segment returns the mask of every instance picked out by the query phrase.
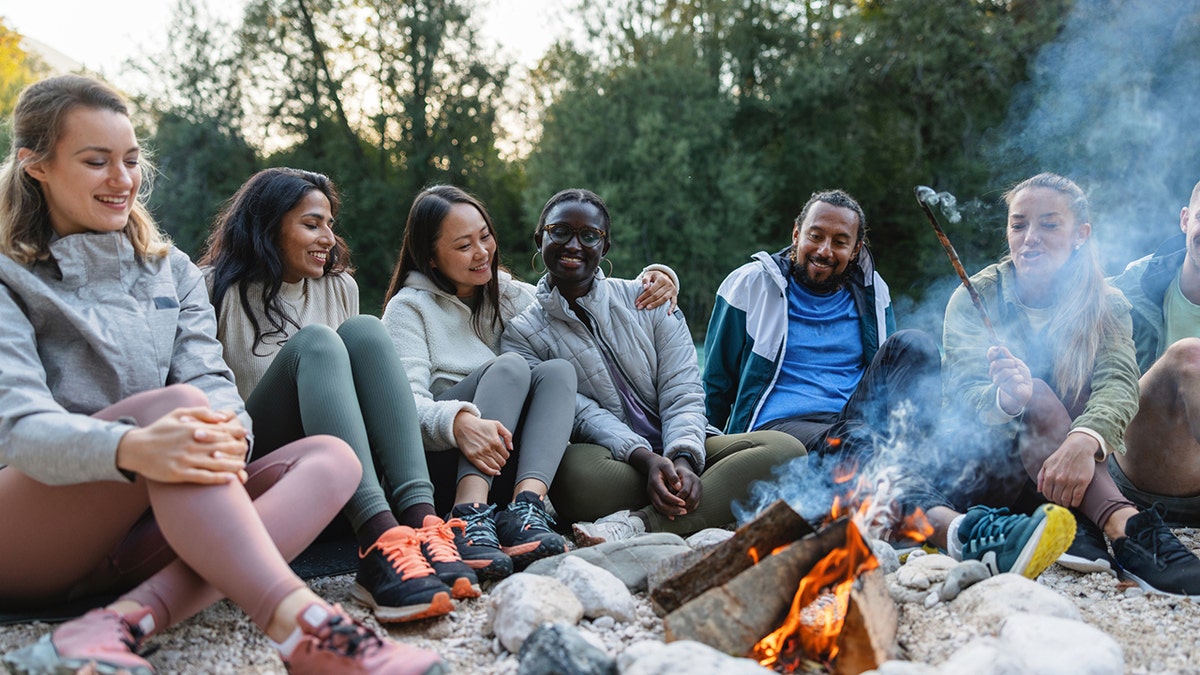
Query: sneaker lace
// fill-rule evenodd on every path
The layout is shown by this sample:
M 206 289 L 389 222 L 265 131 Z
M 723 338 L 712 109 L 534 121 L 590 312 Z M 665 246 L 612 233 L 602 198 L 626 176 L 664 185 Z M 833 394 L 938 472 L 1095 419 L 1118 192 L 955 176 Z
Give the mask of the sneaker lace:
M 379 538 L 366 553 L 370 553 L 371 549 L 378 548 L 382 554 L 399 574 L 403 580 L 428 576 L 435 573 L 433 569 L 421 551 L 419 537 L 398 528 L 393 528 L 379 537 Z
M 323 635 L 318 636 L 317 648 L 352 658 L 358 654 L 366 654 L 375 649 L 383 647 L 383 640 L 378 634 L 363 624 L 352 618 L 339 613 L 331 617 L 326 626 L 328 632 L 322 631 Z
M 1007 536 L 1008 532 L 1013 528 L 1017 521 L 1011 515 L 1008 508 L 996 508 L 982 515 L 974 524 L 970 533 L 970 541 L 976 541 L 980 544 L 992 543 Z
M 495 506 L 490 504 L 485 509 L 465 514 L 450 520 L 460 520 L 464 523 L 462 536 L 467 540 L 477 545 L 494 547 L 499 548 L 500 544 L 496 533 L 493 517 Z
M 514 512 L 520 516 L 522 525 L 521 531 L 552 532 L 550 525 L 556 522 L 539 504 L 533 502 L 517 501 L 508 505 L 508 510 Z
M 1151 510 L 1153 516 L 1150 527 L 1141 530 L 1133 535 L 1134 540 L 1151 551 L 1153 558 L 1169 565 L 1193 559 L 1194 555 L 1183 545 L 1161 518 L 1164 508 L 1156 502 Z
M 427 546 L 431 558 L 438 562 L 454 562 L 461 561 L 460 555 L 454 543 L 454 527 L 466 533 L 467 522 L 460 518 L 453 518 L 438 524 L 425 527 L 417 530 L 419 538 Z

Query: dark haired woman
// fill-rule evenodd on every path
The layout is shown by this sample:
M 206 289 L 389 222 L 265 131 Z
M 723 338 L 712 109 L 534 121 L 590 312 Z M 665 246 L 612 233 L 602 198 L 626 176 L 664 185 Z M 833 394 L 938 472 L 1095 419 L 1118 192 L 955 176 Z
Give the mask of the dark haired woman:
M 561 552 L 566 542 L 551 529 L 543 501 L 569 440 L 576 387 L 574 371 L 563 361 L 551 361 L 530 369 L 519 355 L 498 354 L 503 325 L 532 301 L 532 286 L 515 280 L 500 267 L 495 230 L 484 204 L 462 190 L 451 186 L 434 186 L 418 194 L 409 213 L 402 248 L 387 294 L 383 320 L 399 351 L 414 394 L 438 501 L 469 526 L 459 538 L 459 553 L 484 576 L 500 577 L 541 557 Z M 678 286 L 661 271 L 648 271 L 642 302 L 651 307 L 674 298 Z M 497 514 L 495 503 L 507 502 L 511 485 L 511 502 Z M 493 478 L 505 477 L 493 490 Z
M 545 204 L 534 235 L 547 269 L 536 290 L 536 302 L 507 324 L 502 345 L 524 356 L 531 365 L 558 358 L 571 362 L 579 383 L 574 425 L 575 439 L 591 443 L 573 445 L 564 460 L 551 496 L 560 514 L 575 523 L 576 540 L 586 544 L 626 538 L 649 530 L 682 534 L 733 524 L 732 501 L 745 496 L 751 481 L 769 478 L 773 467 L 805 454 L 804 446 L 791 436 L 774 430 L 722 436 L 707 424 L 702 387 L 692 338 L 682 314 L 664 307 L 653 311 L 637 310 L 638 283 L 598 276 L 600 261 L 611 248 L 610 219 L 605 203 L 591 191 L 575 189 L 558 193 Z
M 62 76 L 35 83 L 22 92 L 13 113 L 13 145 L 0 171 L 0 542 L 0 606 L 58 607 L 70 599 L 97 593 L 121 593 L 115 601 L 58 627 L 35 644 L 4 655 L 10 673 L 85 672 L 152 674 L 153 665 L 137 652 L 149 636 L 182 621 L 225 596 L 242 608 L 271 639 L 291 673 L 397 672 L 430 673 L 443 671 L 436 654 L 392 643 L 315 595 L 284 561 L 308 545 L 348 497 L 360 475 L 355 457 L 342 441 L 326 436 L 300 439 L 246 466 L 249 421 L 213 334 L 213 315 L 199 270 L 165 239 L 143 204 L 145 163 L 123 100 L 109 87 L 88 77 Z
M 256 428 L 256 454 L 266 453 L 306 434 L 323 433 L 343 439 L 353 448 L 363 466 L 363 479 L 343 511 L 353 528 L 361 550 L 353 596 L 371 608 L 380 621 L 405 621 L 446 614 L 453 609 L 452 599 L 479 596 L 475 573 L 460 560 L 450 529 L 465 523 L 446 523 L 436 515 L 412 398 L 406 377 L 386 331 L 375 317 L 358 315 L 358 291 L 349 266 L 349 249 L 334 229 L 340 201 L 334 184 L 322 174 L 287 168 L 271 168 L 253 175 L 233 196 L 215 221 L 203 260 L 218 318 L 217 334 Z

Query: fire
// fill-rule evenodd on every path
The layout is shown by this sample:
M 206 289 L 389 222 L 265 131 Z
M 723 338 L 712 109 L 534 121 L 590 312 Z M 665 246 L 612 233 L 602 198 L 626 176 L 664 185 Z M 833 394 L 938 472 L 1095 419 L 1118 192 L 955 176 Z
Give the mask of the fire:
M 770 667 L 781 661 L 790 662 L 805 657 L 827 662 L 835 658 L 838 652 L 837 642 L 848 611 L 850 591 L 855 579 L 861 574 L 877 567 L 878 563 L 852 520 L 847 525 L 845 546 L 834 549 L 816 564 L 800 582 L 787 617 L 780 627 L 757 643 L 750 654 L 764 666 Z

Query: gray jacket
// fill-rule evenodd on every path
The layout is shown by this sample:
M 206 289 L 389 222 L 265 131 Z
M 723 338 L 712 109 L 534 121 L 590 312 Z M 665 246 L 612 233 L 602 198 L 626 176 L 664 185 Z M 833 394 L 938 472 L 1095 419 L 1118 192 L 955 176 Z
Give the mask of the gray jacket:
M 215 318 L 201 274 L 185 254 L 174 248 L 162 259 L 139 262 L 125 233 L 78 234 L 59 239 L 50 244 L 51 260 L 24 266 L 0 254 L 0 464 L 9 464 L 42 483 L 56 485 L 105 480 L 129 480 L 115 465 L 117 443 L 134 426 L 128 421 L 106 422 L 89 416 L 136 393 L 178 383 L 192 384 L 207 394 L 211 408 L 235 410 L 248 430 L 251 426 L 215 336 Z
M 576 317 L 558 291 L 549 287 L 545 276 L 537 285 L 536 301 L 509 322 L 502 337 L 502 350 L 520 353 L 532 364 L 554 358 L 562 358 L 573 364 L 579 378 L 574 437 L 608 447 L 614 458 L 626 462 L 636 447 L 651 447 L 649 441 L 633 432 L 628 425 L 625 408 L 605 363 L 604 354 L 622 371 L 642 406 L 658 415 L 662 423 L 663 448 L 665 457 L 689 456 L 697 473 L 703 470 L 705 462 L 704 442 L 708 429 L 695 349 L 682 312 L 671 312 L 666 305 L 648 311 L 635 309 L 635 300 L 642 290 L 641 282 L 601 278 L 579 302 L 595 330 L 595 335 Z

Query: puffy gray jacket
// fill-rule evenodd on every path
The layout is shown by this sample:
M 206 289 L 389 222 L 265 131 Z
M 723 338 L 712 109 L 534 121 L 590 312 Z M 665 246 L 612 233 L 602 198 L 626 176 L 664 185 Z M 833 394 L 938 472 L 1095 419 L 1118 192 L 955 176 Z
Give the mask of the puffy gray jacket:
M 235 410 L 248 430 L 251 426 L 215 336 L 215 318 L 201 274 L 185 254 L 173 247 L 165 258 L 139 262 L 126 235 L 118 232 L 75 234 L 51 243 L 51 260 L 24 266 L 0 254 L 0 465 L 9 464 L 42 483 L 56 485 L 105 480 L 128 481 L 115 465 L 117 443 L 134 426 L 124 421 L 106 422 L 88 416 L 131 395 L 172 384 L 189 383 L 206 392 L 211 408 Z
M 698 474 L 705 464 L 704 439 L 709 432 L 695 349 L 682 312 L 670 312 L 668 304 L 649 311 L 635 309 L 635 300 L 642 290 L 641 282 L 606 278 L 597 279 L 589 293 L 578 300 L 595 331 L 591 333 L 569 308 L 564 298 L 542 278 L 537 286 L 536 301 L 510 322 L 503 333 L 502 350 L 521 353 L 532 365 L 555 357 L 567 360 L 577 369 L 578 389 L 574 437 L 607 447 L 615 458 L 625 462 L 637 447 L 651 448 L 651 444 L 629 428 L 623 403 L 605 363 L 604 354 L 620 369 L 642 406 L 658 415 L 662 423 L 663 453 L 668 459 L 689 455 Z

